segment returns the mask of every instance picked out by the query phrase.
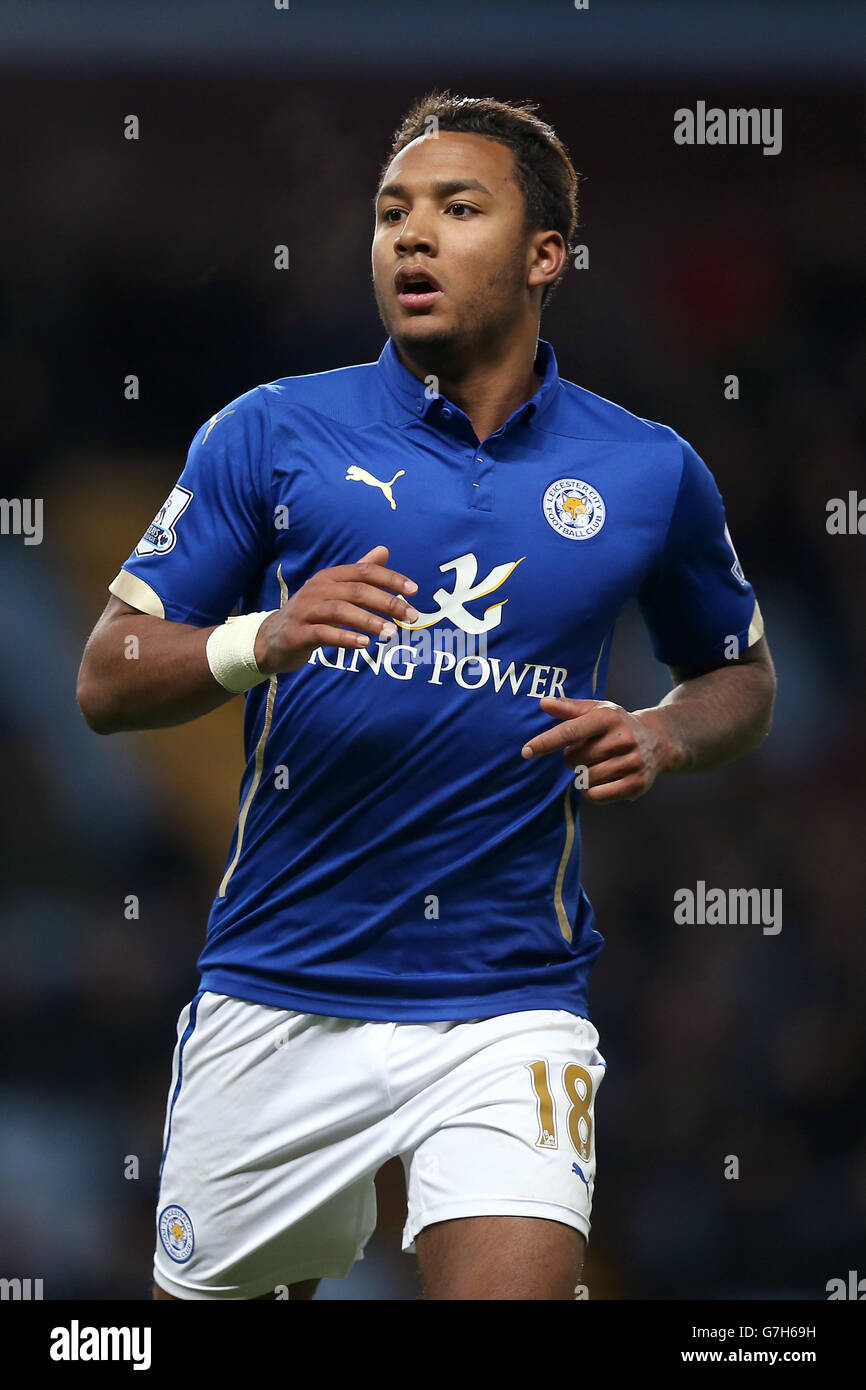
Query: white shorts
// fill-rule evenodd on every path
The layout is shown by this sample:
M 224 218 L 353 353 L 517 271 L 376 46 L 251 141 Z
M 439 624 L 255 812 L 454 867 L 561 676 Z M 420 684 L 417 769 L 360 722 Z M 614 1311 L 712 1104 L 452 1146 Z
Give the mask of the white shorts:
M 390 1158 L 399 1154 L 406 1174 L 409 1205 L 401 1248 L 413 1253 L 415 1236 L 431 1222 L 480 1215 L 525 1215 L 556 1220 L 589 1235 L 595 1172 L 594 1103 L 606 1066 L 592 1022 L 564 1010 L 522 1011 L 485 1019 L 395 1023 L 337 1018 L 285 1010 L 204 991 L 180 1012 L 165 1125 L 153 1277 L 162 1288 L 182 1299 L 253 1299 L 290 1283 L 318 1277 L 344 1277 L 362 1254 L 376 1224 L 375 1172 Z

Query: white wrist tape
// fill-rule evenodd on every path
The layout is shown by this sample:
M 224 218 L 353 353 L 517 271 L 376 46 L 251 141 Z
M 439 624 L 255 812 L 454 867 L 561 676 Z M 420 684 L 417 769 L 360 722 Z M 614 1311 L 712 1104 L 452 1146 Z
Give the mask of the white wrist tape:
M 268 676 L 260 671 L 256 662 L 254 652 L 256 636 L 263 621 L 272 613 L 280 610 L 270 610 L 231 617 L 223 624 L 215 628 L 207 640 L 206 655 L 211 672 L 218 683 L 231 693 L 241 693 L 267 680 Z

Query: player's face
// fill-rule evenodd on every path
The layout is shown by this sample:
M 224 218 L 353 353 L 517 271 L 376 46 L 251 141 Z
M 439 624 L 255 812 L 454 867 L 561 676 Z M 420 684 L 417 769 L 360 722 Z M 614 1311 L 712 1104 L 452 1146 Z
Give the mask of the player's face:
M 451 131 L 417 138 L 395 157 L 383 178 L 376 203 L 372 258 L 374 290 L 380 315 L 388 334 L 408 351 L 438 345 L 456 347 L 491 341 L 533 309 L 528 280 L 531 257 L 530 237 L 524 225 L 525 206 L 510 148 L 485 137 Z M 394 277 L 400 269 L 434 277 L 436 289 L 415 291 Z

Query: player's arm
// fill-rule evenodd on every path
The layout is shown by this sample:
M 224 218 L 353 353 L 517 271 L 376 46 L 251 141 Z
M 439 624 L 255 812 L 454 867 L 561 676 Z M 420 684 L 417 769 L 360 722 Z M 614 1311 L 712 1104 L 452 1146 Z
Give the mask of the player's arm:
M 560 749 L 569 768 L 587 768 L 585 795 L 590 801 L 609 802 L 637 799 L 650 789 L 659 774 L 707 771 L 749 753 L 762 742 L 771 729 L 776 677 L 766 641 L 763 637 L 738 660 L 710 670 L 671 668 L 676 685 L 656 707 L 630 712 L 610 701 L 578 700 L 545 697 L 539 702 L 545 712 L 564 721 L 527 743 L 523 756 L 534 756 Z
M 261 576 L 272 517 L 268 489 L 270 458 L 270 421 L 263 389 L 257 388 L 239 397 L 200 426 L 191 443 L 183 469 L 171 493 L 109 586 L 110 598 L 87 643 L 79 671 L 77 690 L 78 703 L 91 729 L 103 733 L 170 726 L 205 714 L 230 698 L 231 691 L 214 680 L 206 656 L 207 641 L 238 604 L 241 595 L 254 591 L 257 576 Z
M 378 546 L 353 563 L 316 572 L 303 583 L 278 606 L 277 584 L 265 612 L 246 612 L 251 596 L 263 593 L 263 578 L 274 573 L 274 530 L 285 499 L 274 495 L 271 462 L 272 446 L 268 387 L 258 387 L 239 397 L 200 426 L 192 442 L 184 468 L 171 493 L 109 587 L 111 597 L 86 646 L 78 678 L 77 700 L 90 727 L 100 733 L 167 727 L 199 717 L 273 675 L 300 669 L 318 645 L 358 647 L 383 634 L 388 617 L 410 615 L 403 595 L 418 588 L 410 579 L 387 568 L 388 549 Z
M 776 689 L 776 675 L 766 638 L 762 636 L 754 645 L 745 650 L 739 660 L 711 669 L 670 668 L 674 686 L 657 707 L 633 712 L 634 716 L 656 736 L 660 770 L 668 772 L 694 772 L 708 770 L 751 752 L 770 733 Z
M 183 723 L 210 712 L 231 698 L 231 693 L 216 682 L 206 659 L 207 640 L 215 625 L 203 628 L 150 616 L 112 595 L 86 644 L 79 672 L 76 697 L 89 727 L 99 734 L 165 727 Z
M 77 701 L 91 729 L 101 734 L 166 727 L 188 722 L 215 709 L 236 694 L 222 685 L 214 673 L 209 643 L 212 633 L 219 637 L 225 625 L 196 626 L 147 614 L 112 595 L 86 646 L 78 677 Z M 387 567 L 388 549 L 378 545 L 355 563 L 317 571 L 281 608 L 270 613 L 258 627 L 251 650 L 260 677 L 298 670 L 320 644 L 352 649 L 369 644 L 373 636 L 389 636 L 397 631 L 390 618 L 413 621 L 418 615 L 402 594 L 417 591 L 417 583 Z

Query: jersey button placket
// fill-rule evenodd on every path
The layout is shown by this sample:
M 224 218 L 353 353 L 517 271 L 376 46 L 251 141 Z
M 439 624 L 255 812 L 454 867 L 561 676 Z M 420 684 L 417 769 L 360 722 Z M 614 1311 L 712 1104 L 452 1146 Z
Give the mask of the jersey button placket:
M 469 505 L 474 509 L 489 511 L 493 511 L 494 485 L 494 463 L 490 458 L 479 452 L 473 451 L 471 466 L 471 479 Z

